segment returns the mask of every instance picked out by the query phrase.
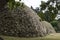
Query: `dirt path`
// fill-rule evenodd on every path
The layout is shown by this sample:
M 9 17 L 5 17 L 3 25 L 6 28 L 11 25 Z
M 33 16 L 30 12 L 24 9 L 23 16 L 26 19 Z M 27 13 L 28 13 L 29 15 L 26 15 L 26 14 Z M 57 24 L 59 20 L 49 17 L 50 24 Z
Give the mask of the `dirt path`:
M 0 38 L 1 37 L 5 40 L 60 40 L 60 33 L 55 33 L 53 34 L 47 35 L 46 37 L 42 37 L 41 39 L 41 37 L 29 38 L 23 38 L 17 37 L 5 36 L 1 36 L 0 34 Z
M 44 38 L 46 38 L 56 39 L 60 39 L 60 33 L 56 33 L 48 35 Z

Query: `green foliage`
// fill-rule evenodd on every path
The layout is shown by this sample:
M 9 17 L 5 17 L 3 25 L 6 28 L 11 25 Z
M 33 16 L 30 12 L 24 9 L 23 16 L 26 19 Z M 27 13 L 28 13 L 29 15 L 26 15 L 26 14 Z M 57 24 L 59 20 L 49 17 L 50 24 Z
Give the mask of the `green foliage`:
M 54 26 L 52 27 L 56 27 L 58 23 L 58 21 L 53 21 L 50 23 Z
M 40 12 L 37 14 L 42 18 L 43 22 L 44 20 L 50 22 L 54 20 L 55 20 L 56 15 L 53 13 L 48 11 L 44 12 L 46 13 Z
M 38 12 L 39 17 L 41 17 L 43 21 L 46 19 L 44 18 L 45 16 L 43 12 Z
M 56 31 L 56 32 L 60 31 L 60 29 L 58 25 L 58 21 L 52 21 L 51 23 L 52 25 Z
M 8 5 L 11 10 L 14 6 L 15 2 L 15 0 L 11 1 L 13 0 L 9 0 Z
M 40 12 L 38 14 L 40 17 L 46 21 L 50 22 L 52 21 L 55 20 L 55 17 L 57 16 L 58 13 L 58 9 L 56 5 L 58 4 L 56 3 L 56 0 L 53 0 L 51 1 L 51 0 L 48 1 L 47 2 L 41 1 L 41 4 L 40 7 L 41 9 L 40 9 Z M 55 3 L 57 4 L 55 5 Z M 53 6 L 54 4 L 55 6 Z M 52 4 L 51 4 L 52 3 Z M 44 12 L 43 11 L 44 11 Z M 42 13 L 41 13 L 42 12 Z M 39 14 L 40 13 L 40 14 Z
M 9 0 L 8 5 L 8 7 L 11 11 L 11 9 L 23 6 L 23 3 L 19 2 L 22 0 L 20 0 L 17 2 L 14 0 Z
M 41 10 L 45 10 L 47 5 L 46 4 L 44 1 L 41 1 L 41 6 L 40 4 Z
M 54 19 L 55 21 L 56 14 L 53 13 L 49 11 L 47 11 L 43 14 L 45 15 L 45 20 L 49 22 L 53 21 Z

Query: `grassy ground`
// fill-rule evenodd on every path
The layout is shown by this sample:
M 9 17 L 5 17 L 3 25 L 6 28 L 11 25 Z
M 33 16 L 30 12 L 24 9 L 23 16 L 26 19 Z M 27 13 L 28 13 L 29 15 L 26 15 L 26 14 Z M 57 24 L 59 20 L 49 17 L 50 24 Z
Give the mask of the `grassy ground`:
M 4 36 L 0 36 L 1 37 L 5 40 L 60 40 L 60 33 L 54 33 L 56 34 L 51 34 L 45 37 L 41 37 L 31 38 L 24 38 L 16 37 Z

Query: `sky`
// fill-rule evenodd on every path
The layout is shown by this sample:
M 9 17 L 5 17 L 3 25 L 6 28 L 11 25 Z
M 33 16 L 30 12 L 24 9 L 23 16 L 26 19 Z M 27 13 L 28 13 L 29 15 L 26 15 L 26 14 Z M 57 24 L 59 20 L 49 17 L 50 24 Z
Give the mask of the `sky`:
M 37 6 L 38 8 L 41 3 L 41 1 L 45 1 L 45 2 L 49 0 L 22 0 L 23 3 L 29 7 L 31 7 L 31 6 L 35 9 Z M 18 1 L 20 0 L 15 0 Z M 57 17 L 59 17 L 58 15 Z M 60 1 L 60 0 L 59 0 L 59 1 Z
M 45 1 L 46 2 L 48 0 L 22 0 L 22 2 L 25 2 L 23 3 L 29 7 L 33 6 L 31 7 L 35 8 L 40 6 L 39 5 L 41 4 L 41 1 Z M 19 0 L 15 0 L 17 1 Z
M 41 1 L 45 1 L 46 2 L 48 0 L 22 0 L 22 2 L 25 2 L 23 3 L 30 7 L 32 6 L 34 8 L 39 7 L 39 6 L 41 3 Z

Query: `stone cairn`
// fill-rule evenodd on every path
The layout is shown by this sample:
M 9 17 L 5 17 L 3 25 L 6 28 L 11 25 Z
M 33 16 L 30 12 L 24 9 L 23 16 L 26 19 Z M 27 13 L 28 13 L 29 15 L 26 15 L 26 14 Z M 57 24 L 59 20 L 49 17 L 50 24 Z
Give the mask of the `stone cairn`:
M 0 12 L 0 34 L 2 34 L 2 35 L 8 35 L 8 36 L 19 36 L 19 37 L 37 37 L 37 36 L 40 36 L 40 37 L 44 36 L 50 33 L 55 33 L 55 30 L 51 30 L 52 32 L 49 32 L 50 30 L 47 29 L 51 28 L 48 26 L 49 28 L 45 27 L 45 25 L 43 25 L 44 23 L 42 23 L 41 18 L 37 15 L 37 13 L 35 13 L 33 10 L 26 6 L 24 8 L 21 9 L 21 8 L 16 8 L 16 9 L 11 10 L 10 12 L 7 8 L 3 12 Z M 48 25 L 47 23 L 46 25 Z M 47 33 L 48 32 L 48 33 Z

